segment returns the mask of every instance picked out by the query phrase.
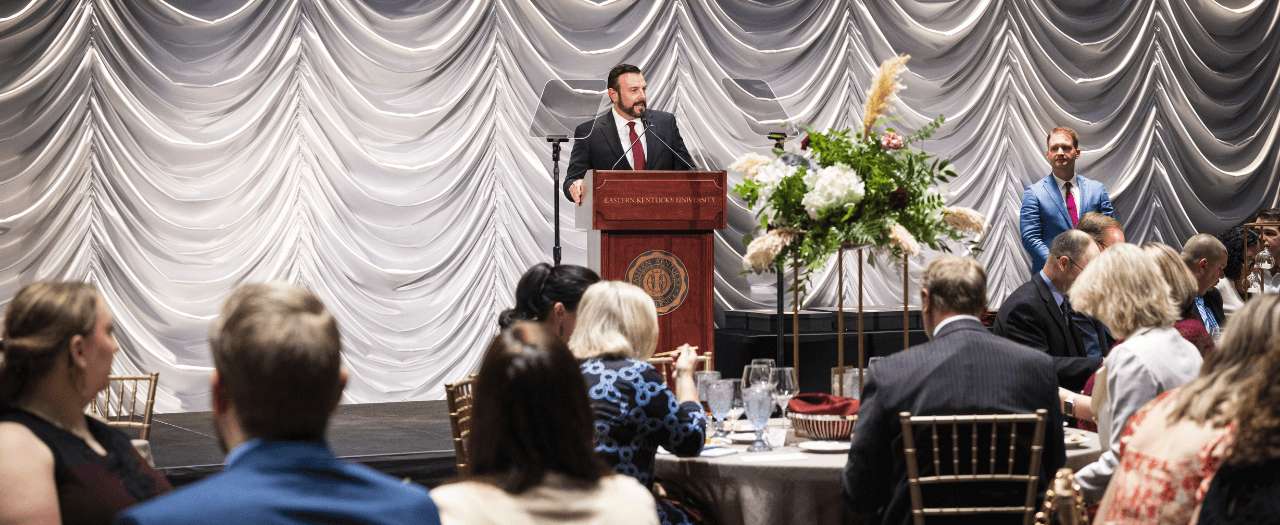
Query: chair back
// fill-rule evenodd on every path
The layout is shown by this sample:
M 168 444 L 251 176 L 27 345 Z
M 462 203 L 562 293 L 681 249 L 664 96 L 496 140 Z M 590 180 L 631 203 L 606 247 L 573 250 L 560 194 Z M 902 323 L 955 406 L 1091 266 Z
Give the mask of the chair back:
M 1058 470 L 1051 486 L 1046 493 L 1042 511 L 1036 514 L 1035 524 L 1040 525 L 1089 525 L 1089 520 L 1081 489 L 1075 479 L 1072 469 L 1068 468 L 1063 468 Z
M 669 384 L 671 378 L 674 373 L 674 359 L 671 357 L 654 357 L 647 360 L 663 378 L 664 384 Z M 695 370 L 711 370 L 714 366 L 713 356 L 709 354 L 698 355 Z
M 139 375 L 133 376 L 115 375 L 109 376 L 108 387 L 97 394 L 85 412 L 101 419 L 109 425 L 116 427 L 140 429 L 139 438 L 148 441 L 152 423 L 153 409 L 159 372 L 153 372 L 148 375 Z
M 941 516 L 1008 514 L 1023 514 L 1023 523 L 1029 525 L 1033 522 L 1044 436 L 1048 418 L 1046 409 L 1039 409 L 1033 414 L 974 415 L 949 416 L 912 416 L 908 411 L 900 414 L 913 518 L 915 525 L 924 525 L 926 517 Z M 941 493 L 959 494 L 960 485 L 976 484 L 1021 483 L 1026 485 L 1022 506 L 925 507 L 922 489 L 923 485 L 944 485 L 935 489 Z M 931 455 L 921 454 L 916 445 L 917 426 L 931 442 Z M 926 461 L 924 469 L 931 471 L 932 475 L 921 476 L 920 458 Z M 1030 450 L 1018 450 L 1020 446 L 1024 447 L 1030 437 Z M 1018 432 L 1021 424 L 1024 433 L 1020 445 Z M 1027 427 L 1034 424 L 1031 436 L 1026 435 Z
M 466 476 L 471 474 L 471 466 L 469 450 L 469 438 L 472 421 L 473 390 L 476 379 L 474 374 L 466 379 L 453 383 L 446 384 L 447 404 L 455 449 L 457 471 L 459 476 Z

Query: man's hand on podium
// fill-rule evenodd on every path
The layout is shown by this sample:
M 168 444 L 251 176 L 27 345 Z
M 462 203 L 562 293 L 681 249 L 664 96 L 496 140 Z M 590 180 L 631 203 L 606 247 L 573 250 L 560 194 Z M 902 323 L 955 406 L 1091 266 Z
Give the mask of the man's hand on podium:
M 584 179 L 580 179 L 573 182 L 570 186 L 569 191 L 576 205 L 581 206 L 584 192 Z

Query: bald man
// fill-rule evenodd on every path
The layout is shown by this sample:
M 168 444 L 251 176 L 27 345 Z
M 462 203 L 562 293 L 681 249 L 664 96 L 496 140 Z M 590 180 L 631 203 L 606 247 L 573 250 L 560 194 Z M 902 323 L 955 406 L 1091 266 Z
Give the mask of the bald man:
M 1224 245 L 1213 235 L 1201 233 L 1191 237 L 1184 245 L 1181 255 L 1197 284 L 1197 296 L 1192 307 L 1207 329 L 1212 333 L 1215 328 L 1220 328 L 1225 322 L 1222 295 L 1213 287 L 1223 277 L 1227 259 L 1227 251 Z M 1184 312 L 1183 317 L 1189 317 L 1189 312 Z

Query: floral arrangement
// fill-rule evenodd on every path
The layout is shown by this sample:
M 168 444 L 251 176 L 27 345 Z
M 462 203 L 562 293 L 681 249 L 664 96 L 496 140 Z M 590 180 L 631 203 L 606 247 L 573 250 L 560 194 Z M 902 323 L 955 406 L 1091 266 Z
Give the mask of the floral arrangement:
M 897 80 L 909 56 L 900 56 L 884 61 L 868 94 L 862 130 L 857 134 L 847 129 L 822 132 L 802 124 L 805 135 L 798 150 L 773 149 L 774 158 L 750 152 L 728 168 L 744 174 L 744 182 L 733 189 L 750 206 L 759 209 L 760 227 L 768 232 L 760 238 L 745 237 L 748 248 L 743 267 L 758 273 L 794 260 L 811 269 L 820 268 L 831 254 L 845 245 L 867 245 L 878 250 L 888 249 L 894 257 L 919 254 L 921 242 L 935 250 L 950 251 L 944 240 L 962 240 L 964 233 L 983 234 L 986 218 L 970 208 L 946 206 L 935 184 L 948 182 L 956 176 L 947 159 L 938 159 L 909 145 L 931 136 L 946 119 L 940 116 L 908 137 L 889 127 L 880 135 L 872 129 L 895 119 L 883 117 L 901 86 Z

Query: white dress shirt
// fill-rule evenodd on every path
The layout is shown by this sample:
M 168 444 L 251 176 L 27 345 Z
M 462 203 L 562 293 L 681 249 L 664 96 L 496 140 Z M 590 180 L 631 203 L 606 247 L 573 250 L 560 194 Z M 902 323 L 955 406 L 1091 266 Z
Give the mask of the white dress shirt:
M 611 110 L 614 112 L 615 122 L 624 154 L 623 157 L 625 163 L 633 169 L 636 167 L 631 163 L 633 152 L 627 149 L 631 143 L 629 122 L 635 122 L 635 132 L 639 139 L 633 149 L 639 149 L 647 160 L 647 151 L 644 150 L 646 139 L 642 136 L 644 129 L 644 124 L 642 120 L 638 119 L 632 119 L 628 116 L 619 113 L 616 107 Z
M 1071 183 L 1071 192 L 1075 197 L 1078 216 L 1082 216 L 1084 214 L 1079 211 L 1081 205 L 1079 195 L 1079 184 L 1077 174 L 1073 174 L 1069 180 L 1065 181 L 1054 175 L 1052 175 L 1065 205 L 1067 193 L 1065 189 L 1065 184 L 1069 182 Z

